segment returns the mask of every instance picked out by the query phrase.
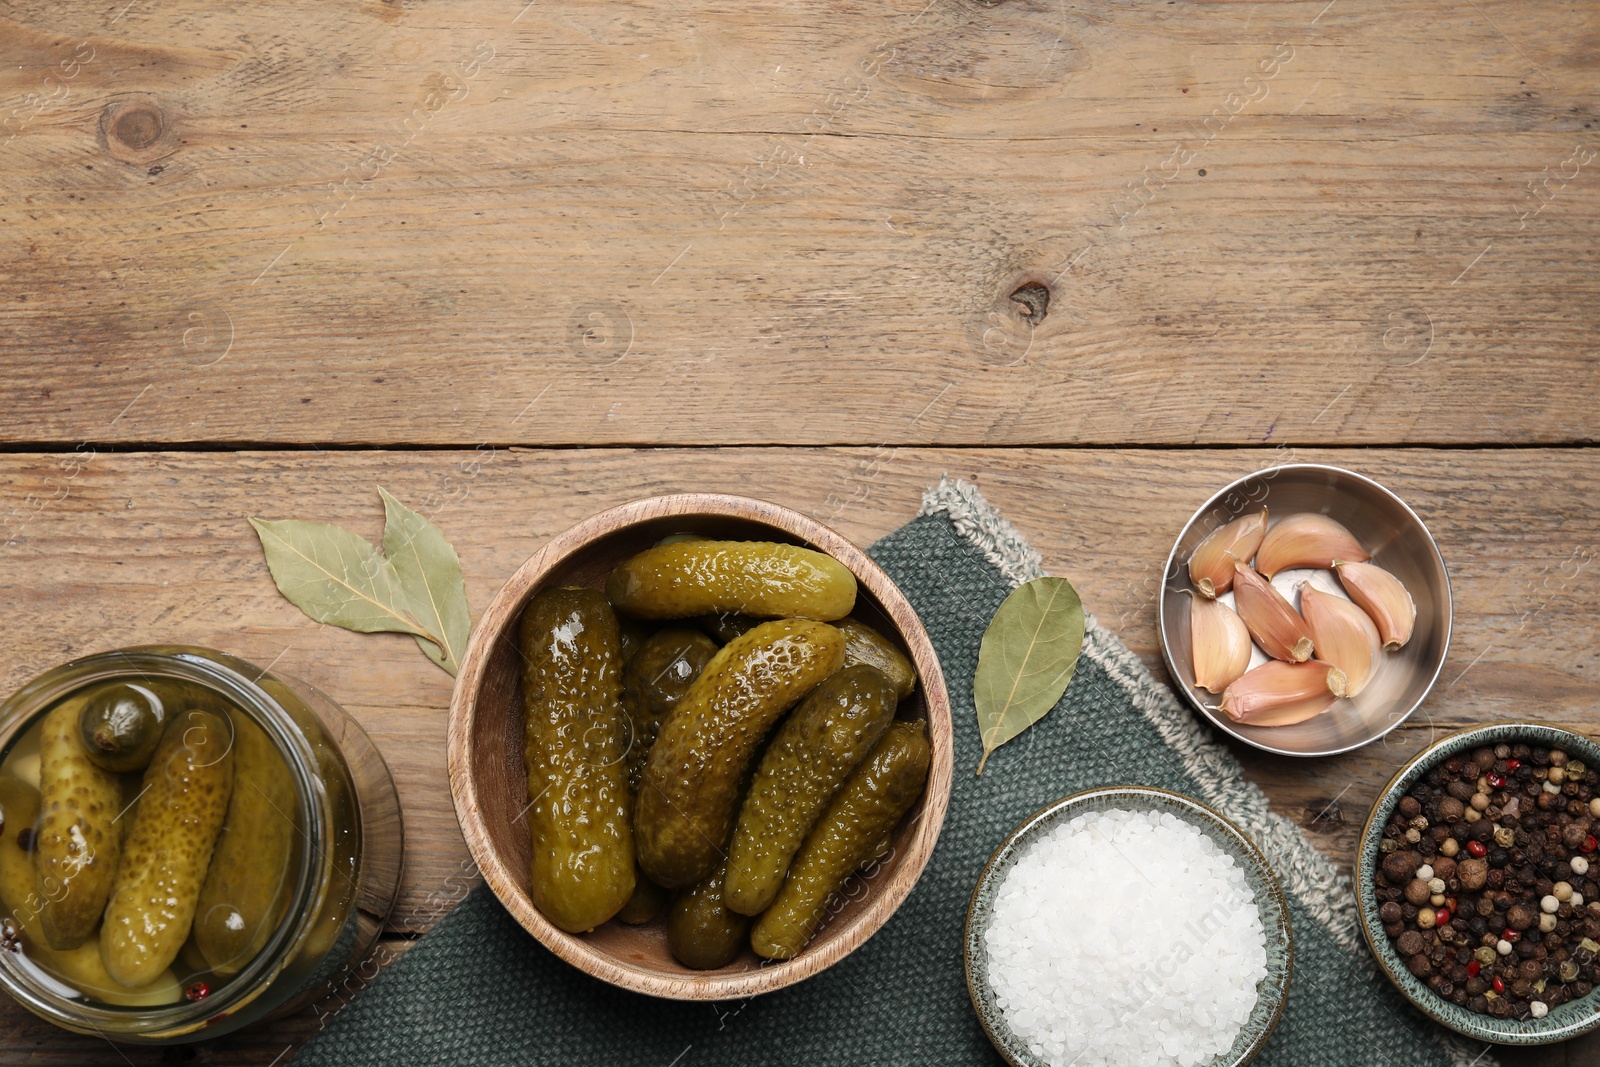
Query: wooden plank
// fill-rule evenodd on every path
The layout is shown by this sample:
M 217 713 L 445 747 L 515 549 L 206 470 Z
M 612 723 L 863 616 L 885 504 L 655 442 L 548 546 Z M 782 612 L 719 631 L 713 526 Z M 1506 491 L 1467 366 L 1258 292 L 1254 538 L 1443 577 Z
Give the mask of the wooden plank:
M 862 444 L 1561 442 L 1592 439 L 1600 384 L 1589 365 L 1600 314 L 1600 148 L 1593 103 L 1600 88 L 1600 8 L 1544 0 L 1456 6 L 1291 2 L 1060 5 L 912 0 L 889 9 L 846 0 L 684 6 L 667 0 L 610 0 L 582 9 L 484 0 L 244 6 L 18 1 L 0 18 L 0 137 L 8 175 L 0 241 L 0 440 L 167 442 Z
M 459 897 L 465 853 L 451 807 L 442 752 L 450 680 L 401 636 L 360 636 L 310 622 L 275 592 L 245 517 L 336 521 L 376 540 L 382 526 L 377 484 L 429 514 L 456 543 L 475 610 L 543 540 L 590 513 L 640 495 L 692 490 L 753 492 L 814 515 L 864 545 L 910 518 L 923 488 L 943 473 L 972 479 L 1042 552 L 1048 568 L 1071 578 L 1096 616 L 1155 665 L 1154 594 L 1170 541 L 1195 507 L 1225 481 L 1275 461 L 1338 462 L 1378 478 L 1404 497 L 1428 522 L 1450 564 L 1457 606 L 1455 639 L 1441 685 L 1415 721 L 1382 744 L 1328 760 L 1291 761 L 1237 749 L 1251 778 L 1337 862 L 1346 865 L 1360 821 L 1393 769 L 1430 739 L 1466 723 L 1517 715 L 1600 732 L 1591 649 L 1600 646 L 1600 473 L 1585 450 L 1053 450 L 1047 449 L 759 449 L 90 454 L 17 454 L 0 457 L 0 588 L 7 589 L 12 652 L 0 666 L 0 692 L 73 655 L 152 640 L 215 646 L 312 682 L 344 704 L 375 737 L 394 771 L 405 809 L 409 850 L 405 888 L 392 926 L 396 932 L 425 930 Z M 0 1049 L 0 1063 L 77 1063 L 100 1052 L 65 1039 L 6 1005 L 0 1015 L 19 1042 Z M 224 1043 L 206 1053 L 218 1063 L 264 1064 L 319 1025 L 314 1011 L 287 1025 Z

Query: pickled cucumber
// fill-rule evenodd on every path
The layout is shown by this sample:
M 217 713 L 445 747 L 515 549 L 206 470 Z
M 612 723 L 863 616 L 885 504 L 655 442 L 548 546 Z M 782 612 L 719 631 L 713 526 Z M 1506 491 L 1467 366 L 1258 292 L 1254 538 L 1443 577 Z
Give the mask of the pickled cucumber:
M 94 691 L 81 711 L 79 721 L 80 738 L 90 759 L 105 770 L 121 773 L 144 770 L 160 740 L 166 721 L 172 712 L 170 689 L 142 683 L 120 682 L 105 685 Z
M 649 636 L 647 629 L 635 620 L 619 617 L 619 636 L 621 659 L 624 664 L 628 663 L 640 650 Z
M 863 664 L 876 668 L 892 682 L 899 700 L 907 697 L 915 690 L 916 676 L 911 663 L 896 645 L 876 630 L 854 618 L 847 618 L 833 624 L 844 633 L 846 638 L 845 665 Z
M 757 919 L 750 941 L 757 954 L 770 959 L 790 959 L 805 947 L 826 916 L 831 900 L 853 872 L 882 853 L 886 836 L 920 795 L 929 769 L 930 751 L 924 723 L 893 722 L 868 758 L 859 766 L 806 839 L 773 905 Z
M 192 707 L 172 718 L 144 774 L 145 788 L 114 884 L 101 933 L 101 953 L 110 976 L 121 985 L 138 987 L 153 981 L 172 963 L 191 930 L 201 891 L 230 800 L 234 775 L 233 741 L 228 721 L 215 712 Z
M 321 855 L 319 876 L 328 882 L 323 901 L 297 958 L 302 961 L 320 961 L 337 943 L 348 928 L 357 890 L 361 847 L 360 818 L 350 772 L 339 749 L 329 741 L 321 721 L 299 694 L 268 673 L 257 682 L 287 711 L 311 747 L 316 765 L 316 775 L 326 796 L 332 826 L 345 828 L 334 835 L 332 847 Z
M 873 666 L 847 666 L 820 683 L 785 721 L 765 751 L 738 816 L 729 850 L 725 897 L 729 909 L 754 916 L 765 910 L 776 896 L 795 853 L 831 799 L 888 728 L 895 712 L 896 698 L 892 683 Z
M 616 916 L 619 921 L 634 925 L 650 922 L 660 914 L 667 904 L 668 896 L 667 891 L 654 883 L 636 866 L 635 875 L 635 888 L 630 898 Z
M 734 613 L 698 615 L 690 621 L 720 643 L 725 644 L 766 620 L 752 616 Z
M 597 590 L 559 587 L 541 592 L 527 605 L 520 626 L 520 646 L 524 660 L 525 756 L 530 802 L 526 815 L 532 842 L 532 899 L 547 919 L 568 932 L 585 932 L 608 920 L 627 904 L 635 889 L 634 835 L 628 819 L 629 796 L 626 778 L 626 724 L 621 706 L 620 640 L 616 615 Z
M 88 996 L 119 1006 L 157 1006 L 178 1002 L 182 994 L 176 979 L 169 970 L 143 989 L 131 990 L 116 985 L 110 978 L 100 957 L 98 941 L 90 941 L 70 950 L 60 951 L 50 948 L 38 934 L 38 916 L 44 901 L 36 893 L 34 855 L 32 849 L 33 830 L 40 810 L 40 795 L 32 786 L 10 775 L 0 775 L 0 906 L 4 906 L 0 924 L 10 923 L 8 934 L 22 936 L 25 956 L 50 974 Z
M 0 901 L 7 910 L 0 920 L 10 918 L 18 931 L 33 924 L 45 901 L 37 892 L 34 854 L 41 799 L 38 791 L 18 778 L 5 774 L 0 776 Z
M 121 785 L 117 776 L 92 762 L 79 736 L 78 721 L 83 701 L 71 700 L 62 702 L 43 719 L 40 736 L 42 816 L 38 829 L 35 860 L 37 893 L 45 903 L 40 920 L 45 940 L 56 950 L 76 948 L 92 935 L 111 892 L 121 850 L 121 828 L 115 823 L 122 809 Z
M 669 534 L 658 540 L 655 544 L 659 546 L 685 542 L 710 540 L 706 536 L 693 532 L 683 531 Z
M 112 979 L 104 962 L 98 942 L 87 942 L 70 951 L 57 951 L 42 945 L 29 945 L 27 955 L 48 972 L 76 990 L 94 999 L 118 1006 L 139 1007 L 153 1007 L 174 1004 L 183 999 L 183 991 L 172 969 L 164 969 L 148 982 L 136 987 L 125 986 Z
M 712 969 L 725 966 L 738 956 L 745 943 L 751 919 L 726 908 L 722 895 L 725 866 L 720 864 L 704 880 L 677 895 L 668 917 L 668 944 L 673 956 L 686 966 L 697 969 Z
M 666 628 L 649 637 L 634 659 L 629 661 L 623 673 L 623 705 L 631 725 L 628 743 L 628 777 L 630 790 L 637 791 L 646 757 L 658 734 L 662 723 L 717 651 L 717 645 L 704 634 L 684 629 Z
M 193 927 L 193 939 L 213 972 L 223 977 L 234 974 L 254 957 L 278 925 L 285 906 L 297 806 L 295 788 L 284 758 L 264 731 L 247 714 L 230 712 L 234 741 L 234 786 L 221 832 L 201 890 Z
M 767 617 L 796 617 L 827 621 L 846 616 L 855 603 L 856 578 L 842 563 L 822 553 L 793 545 L 770 542 L 705 540 L 681 542 L 649 548 L 616 567 L 606 581 L 606 594 L 619 611 L 645 619 L 679 618 L 714 613 L 738 613 Z
M 731 829 L 742 779 L 759 744 L 773 724 L 796 701 L 836 669 L 843 656 L 844 636 L 831 625 L 800 619 L 785 619 L 762 624 L 719 650 L 663 724 L 647 758 L 635 808 L 635 829 L 640 865 L 659 885 L 681 889 L 702 880 L 723 858 L 722 850 Z

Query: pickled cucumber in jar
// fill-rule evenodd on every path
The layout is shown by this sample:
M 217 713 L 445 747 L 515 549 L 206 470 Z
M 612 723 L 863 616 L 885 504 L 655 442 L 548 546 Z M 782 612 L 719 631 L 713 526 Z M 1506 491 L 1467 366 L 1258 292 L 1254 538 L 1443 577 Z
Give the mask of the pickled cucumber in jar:
M 229 716 L 233 731 L 234 786 L 218 840 L 201 889 L 193 929 L 193 940 L 211 972 L 224 977 L 232 975 L 254 958 L 281 921 L 288 903 L 291 850 L 300 831 L 295 821 L 298 803 L 287 763 L 264 730 L 245 713 L 233 710 Z
M 618 565 L 606 579 L 606 596 L 619 612 L 645 619 L 669 619 L 720 613 L 739 613 L 762 617 L 789 617 L 828 621 L 846 616 L 854 605 L 858 583 L 849 568 L 826 554 L 795 545 L 771 542 L 698 540 L 655 546 Z
M 168 718 L 174 713 L 177 696 L 174 687 L 141 678 L 137 681 L 108 683 L 99 687 L 90 694 L 79 716 L 80 738 L 90 759 L 105 770 L 117 773 L 143 771 L 159 742 Z
M 45 716 L 39 733 L 41 815 L 35 847 L 36 889 L 45 903 L 39 919 L 43 935 L 54 950 L 73 950 L 91 937 L 111 894 L 121 852 L 122 834 L 116 823 L 123 806 L 120 778 L 91 760 L 78 731 L 82 699 L 67 698 Z
M 53 950 L 41 934 L 39 918 L 46 901 L 36 893 L 34 867 L 35 833 L 40 807 L 39 791 L 7 771 L 0 771 L 0 942 L 17 948 L 25 959 L 53 979 L 106 1004 L 133 1007 L 155 1007 L 179 1002 L 182 994 L 175 976 L 168 970 L 140 988 L 127 988 L 112 980 L 100 958 L 98 940 L 89 940 L 70 950 Z
M 234 775 L 234 744 L 229 719 L 215 711 L 193 707 L 172 718 L 144 774 L 145 785 L 106 909 L 101 935 L 101 955 L 112 978 L 122 985 L 136 986 L 148 983 L 173 963 L 190 933 L 204 881 L 232 794 Z
M 570 933 L 589 931 L 613 917 L 630 901 L 635 889 L 634 833 L 628 817 L 627 726 L 621 703 L 621 659 L 618 623 L 614 611 L 598 591 L 579 587 L 542 590 L 526 607 L 519 628 L 519 646 L 523 656 L 524 752 L 529 801 L 525 816 L 532 842 L 531 894 L 534 903 L 551 922 Z

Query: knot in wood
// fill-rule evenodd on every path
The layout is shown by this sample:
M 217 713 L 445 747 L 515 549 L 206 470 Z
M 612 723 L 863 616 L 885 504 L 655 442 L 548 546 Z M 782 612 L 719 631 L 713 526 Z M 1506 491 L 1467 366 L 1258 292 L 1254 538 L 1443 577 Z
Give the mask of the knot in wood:
M 101 144 L 111 156 L 120 161 L 146 168 L 175 151 L 179 144 L 174 117 L 153 99 L 143 94 L 131 94 L 117 97 L 107 104 L 101 116 L 99 127 Z
M 1046 285 L 1038 282 L 1026 282 L 1014 290 L 1009 298 L 1021 306 L 1020 315 L 1035 327 L 1047 317 L 1051 296 L 1050 291 Z
M 146 105 L 138 105 L 127 110 L 116 117 L 109 134 L 127 148 L 137 152 L 147 149 L 159 139 L 164 127 L 163 115 L 156 108 Z

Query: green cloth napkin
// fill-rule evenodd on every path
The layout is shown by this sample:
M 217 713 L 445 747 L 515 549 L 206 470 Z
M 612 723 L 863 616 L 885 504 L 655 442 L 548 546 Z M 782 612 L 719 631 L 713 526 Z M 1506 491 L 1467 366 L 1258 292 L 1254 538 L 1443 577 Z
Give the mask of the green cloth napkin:
M 836 1065 L 1000 1064 L 971 1009 L 963 973 L 962 932 L 969 896 L 983 864 L 1014 824 L 1064 794 L 1111 783 L 1159 786 L 1195 797 L 1224 812 L 1256 840 L 1278 874 L 1290 899 L 1295 944 L 1292 986 L 1284 1017 L 1256 1064 L 1273 1067 L 1493 1067 L 1485 1046 L 1467 1047 L 1413 1011 L 1378 973 L 1359 937 L 1351 890 L 1290 822 L 1269 812 L 1265 796 L 1243 777 L 1238 763 L 1113 635 L 1091 623 L 1078 670 L 1063 700 L 1046 718 L 992 756 L 982 778 L 973 776 L 981 751 L 970 687 L 981 634 L 1011 588 L 1042 573 L 1039 557 L 969 484 L 945 482 L 928 492 L 918 517 L 870 549 L 920 614 L 944 666 L 954 715 L 954 786 L 940 842 L 912 895 L 876 936 L 823 974 L 788 989 L 745 1001 L 711 1004 L 662 1001 L 610 987 L 565 964 L 521 929 L 482 886 L 338 1015 L 295 1059 L 301 1067 L 425 1064 L 501 1067 L 573 1063 L 647 1067 L 744 1067 L 751 1064 Z

